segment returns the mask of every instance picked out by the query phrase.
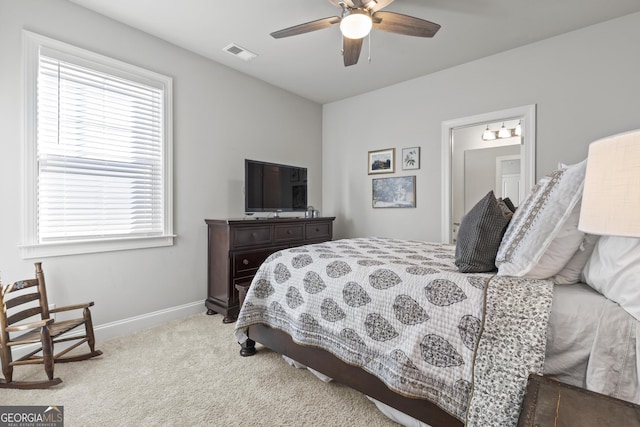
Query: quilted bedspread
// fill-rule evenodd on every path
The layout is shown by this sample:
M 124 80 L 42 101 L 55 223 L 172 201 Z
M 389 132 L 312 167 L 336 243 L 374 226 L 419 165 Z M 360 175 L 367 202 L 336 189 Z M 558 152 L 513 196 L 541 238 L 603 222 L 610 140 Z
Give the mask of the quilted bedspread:
M 504 389 L 508 400 L 515 389 L 522 396 L 528 371 L 541 371 L 544 360 L 545 331 L 551 300 L 551 286 L 543 281 L 500 281 L 491 274 L 462 274 L 454 265 L 454 246 L 434 243 L 377 238 L 360 238 L 333 241 L 284 250 L 271 255 L 259 269 L 248 292 L 236 324 L 236 336 L 241 343 L 246 339 L 246 330 L 252 324 L 263 323 L 286 332 L 298 343 L 324 348 L 348 363 L 359 366 L 378 377 L 392 390 L 405 395 L 428 399 L 464 422 L 468 411 L 473 415 L 473 408 L 494 408 L 496 412 L 508 413 L 500 402 L 495 382 L 517 373 L 514 389 Z M 468 425 L 510 425 L 501 413 L 497 418 L 476 409 L 475 420 Z M 487 302 L 487 312 L 492 314 L 490 319 L 485 319 L 485 295 L 491 287 L 492 300 Z M 505 345 L 520 354 L 501 356 Z M 509 306 L 523 304 L 534 307 L 531 317 L 527 312 L 529 308 Z M 524 348 L 511 348 L 523 345 L 523 335 L 532 337 Z M 478 389 L 478 401 L 471 405 L 474 387 Z M 503 367 L 498 366 L 502 359 L 508 359 Z

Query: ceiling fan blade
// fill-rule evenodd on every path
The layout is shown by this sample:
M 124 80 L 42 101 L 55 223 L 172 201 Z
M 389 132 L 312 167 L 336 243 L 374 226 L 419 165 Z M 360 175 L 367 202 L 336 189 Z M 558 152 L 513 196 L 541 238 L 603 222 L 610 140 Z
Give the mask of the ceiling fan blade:
M 345 67 L 355 65 L 358 61 L 363 43 L 363 39 L 352 39 L 343 37 L 343 58 Z
M 301 24 L 287 28 L 277 31 L 271 33 L 271 36 L 277 39 L 306 33 L 330 27 L 340 22 L 341 18 L 337 16 L 333 16 Z
M 408 35 L 420 37 L 433 37 L 441 26 L 435 23 L 414 17 L 397 13 L 381 11 L 376 13 L 373 18 L 373 28 L 380 30 L 404 35 Z
M 370 9 L 371 13 L 374 13 L 386 7 L 394 1 L 395 0 L 374 0 L 372 1 L 376 4 Z

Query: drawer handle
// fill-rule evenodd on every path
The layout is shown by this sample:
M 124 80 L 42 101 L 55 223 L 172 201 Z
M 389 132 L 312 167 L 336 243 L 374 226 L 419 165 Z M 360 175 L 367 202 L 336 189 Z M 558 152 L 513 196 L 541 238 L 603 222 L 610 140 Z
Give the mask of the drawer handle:
M 315 231 L 318 232 L 321 230 L 318 228 L 316 228 Z
M 246 266 L 247 265 L 249 264 L 249 260 L 247 259 L 243 259 L 242 263 Z
M 254 232 L 250 235 L 252 235 L 252 237 L 256 238 L 258 235 L 256 232 Z
M 287 234 L 291 235 L 292 234 L 292 230 L 287 230 Z

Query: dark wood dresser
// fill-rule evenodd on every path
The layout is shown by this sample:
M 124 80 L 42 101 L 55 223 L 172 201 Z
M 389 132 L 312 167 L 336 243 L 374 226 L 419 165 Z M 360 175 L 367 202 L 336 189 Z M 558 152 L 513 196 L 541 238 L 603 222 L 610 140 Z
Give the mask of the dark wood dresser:
M 208 290 L 205 305 L 208 309 L 207 314 L 221 313 L 225 316 L 223 322 L 228 323 L 236 320 L 240 308 L 239 295 L 236 285 L 247 288 L 262 262 L 271 254 L 279 250 L 302 245 L 327 241 L 332 239 L 334 217 L 314 218 L 242 219 L 205 219 L 208 229 Z

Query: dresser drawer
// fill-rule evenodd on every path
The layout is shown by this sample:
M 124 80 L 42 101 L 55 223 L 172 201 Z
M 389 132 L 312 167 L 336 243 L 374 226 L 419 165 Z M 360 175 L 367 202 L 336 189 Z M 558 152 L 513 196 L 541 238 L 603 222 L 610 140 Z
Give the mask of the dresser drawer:
M 237 252 L 232 254 L 232 260 L 231 258 L 232 265 L 233 277 L 237 277 L 245 275 L 254 274 L 267 257 L 275 251 L 272 248 L 267 250 L 244 252 Z
M 240 228 L 234 230 L 233 247 L 252 246 L 256 245 L 269 244 L 272 240 L 272 227 L 267 225 L 262 227 Z
M 286 225 L 276 225 L 274 228 L 274 240 L 278 242 L 288 241 L 293 240 L 300 240 L 304 239 L 304 224 L 288 224 Z
M 310 223 L 306 224 L 306 240 L 313 240 L 323 238 L 330 240 L 332 235 L 331 230 L 331 223 L 324 222 L 322 223 Z

